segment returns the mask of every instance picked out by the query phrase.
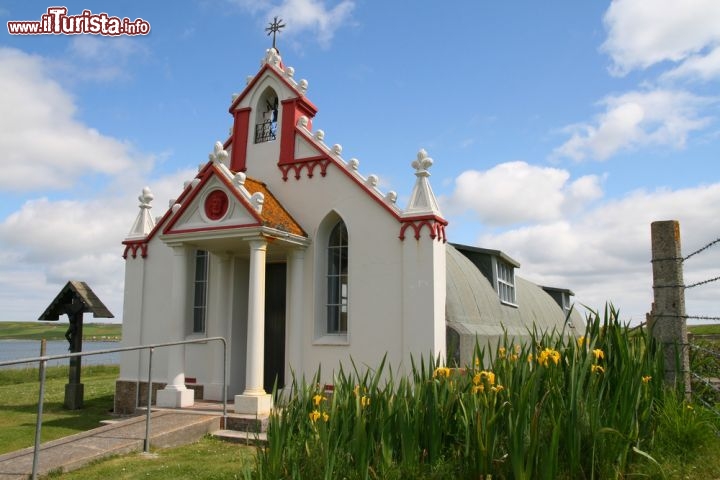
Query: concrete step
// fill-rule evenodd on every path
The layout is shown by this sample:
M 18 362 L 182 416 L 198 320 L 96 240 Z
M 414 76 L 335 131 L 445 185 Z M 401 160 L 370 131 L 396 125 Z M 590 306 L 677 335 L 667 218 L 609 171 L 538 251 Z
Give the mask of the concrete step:
M 222 429 L 224 430 L 217 430 L 210 435 L 221 440 L 233 443 L 237 443 L 251 445 L 262 445 L 267 443 L 267 434 L 264 432 L 253 433 L 245 431 L 229 430 Z

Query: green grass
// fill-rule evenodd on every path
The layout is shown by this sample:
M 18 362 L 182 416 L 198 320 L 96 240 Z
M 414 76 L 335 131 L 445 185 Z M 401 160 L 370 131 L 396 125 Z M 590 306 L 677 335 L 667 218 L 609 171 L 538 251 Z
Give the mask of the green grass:
M 115 381 L 119 373 L 118 366 L 88 366 L 83 368 L 82 379 L 84 386 L 84 409 L 71 411 L 63 409 L 64 391 L 68 378 L 68 367 L 49 367 L 46 372 L 46 381 L 42 431 L 42 441 L 44 442 L 98 427 L 101 420 L 111 418 Z M 1 369 L 0 374 L 0 454 L 34 445 L 35 426 L 37 415 L 37 403 L 39 390 L 38 369 Z
M 720 334 L 720 324 L 709 324 L 707 325 L 698 325 L 688 326 L 688 332 L 694 334 L 699 335 L 716 334 Z
M 0 339 L 31 340 L 38 340 L 42 339 L 53 340 L 65 340 L 65 334 L 69 327 L 69 323 L 49 322 L 38 322 L 0 322 Z M 100 323 L 87 323 L 83 325 L 83 337 L 85 341 L 96 340 L 110 341 L 121 339 L 122 324 Z
M 47 478 L 70 480 L 91 480 L 151 478 L 157 480 L 191 479 L 196 480 L 226 480 L 243 479 L 242 472 L 244 466 L 254 465 L 255 448 L 221 441 L 206 436 L 198 442 L 180 447 L 155 451 L 150 456 L 140 453 L 103 460 L 73 472 L 51 475 Z

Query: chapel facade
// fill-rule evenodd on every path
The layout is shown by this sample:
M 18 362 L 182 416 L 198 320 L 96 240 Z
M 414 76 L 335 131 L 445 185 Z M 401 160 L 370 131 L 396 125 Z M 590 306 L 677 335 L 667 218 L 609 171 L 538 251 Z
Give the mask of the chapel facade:
M 396 192 L 381 192 L 376 175 L 363 176 L 357 159 L 344 157 L 341 145 L 326 145 L 323 131 L 312 127 L 317 109 L 307 96 L 308 81 L 295 79 L 294 68 L 285 66 L 275 48 L 268 49 L 259 69 L 229 107 L 234 122 L 229 139 L 215 144 L 208 160 L 185 185 L 163 216 L 155 220 L 150 213 L 152 194 L 146 187 L 140 196 L 140 211 L 124 243 L 125 273 L 123 345 L 132 346 L 223 336 L 227 342 L 227 364 L 219 341 L 157 349 L 153 363 L 153 382 L 158 382 L 157 405 L 182 408 L 193 404 L 195 396 L 218 401 L 228 394 L 237 413 L 260 414 L 270 411 L 272 387 L 290 385 L 291 375 L 311 377 L 320 364 L 328 376 L 342 364 L 377 365 L 384 355 L 393 368 L 409 367 L 411 357 L 439 357 L 461 363 L 470 360 L 475 343 L 491 341 L 505 334 L 520 337 L 528 334 L 528 322 L 555 329 L 577 328 L 581 320 L 569 313 L 570 290 L 542 288 L 514 276 L 519 264 L 500 251 L 450 244 L 445 233 L 446 224 L 429 181 L 432 159 L 421 149 L 412 163 L 415 184 L 406 207 L 398 205 Z M 115 412 L 132 412 L 147 371 L 148 353 L 123 352 L 115 400 Z M 222 390 L 227 366 L 227 392 Z

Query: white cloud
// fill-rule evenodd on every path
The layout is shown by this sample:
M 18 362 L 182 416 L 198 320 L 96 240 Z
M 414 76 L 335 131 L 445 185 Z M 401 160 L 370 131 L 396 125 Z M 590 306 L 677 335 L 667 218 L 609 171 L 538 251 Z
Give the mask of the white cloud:
M 572 134 L 571 138 L 554 150 L 553 157 L 566 157 L 578 161 L 589 159 L 604 160 L 620 151 L 648 146 L 669 146 L 675 148 L 681 148 L 685 146 L 689 134 L 702 129 L 708 125 L 711 119 L 702 116 L 704 108 L 713 103 L 714 99 L 699 96 L 684 91 L 658 89 L 649 91 L 635 91 L 616 96 L 609 96 L 599 103 L 605 107 L 605 112 L 599 116 L 593 124 L 580 124 L 568 126 L 564 130 Z
M 127 234 L 138 211 L 136 197 L 146 183 L 152 187 L 156 199 L 154 213 L 160 216 L 168 207 L 168 200 L 177 196 L 182 190 L 184 181 L 192 178 L 196 171 L 183 170 L 153 181 L 148 179 L 153 163 L 149 156 L 136 154 L 127 144 L 99 133 L 75 118 L 76 107 L 73 97 L 49 76 L 48 60 L 8 48 L 0 48 L 0 150 L 3 174 L 0 178 L 3 202 L 13 206 L 17 201 L 10 193 L 21 192 L 30 199 L 14 208 L 0 223 L 0 299 L 4 307 L 1 320 L 31 320 L 40 314 L 65 283 L 72 279 L 87 281 L 115 315 L 122 315 L 123 266 L 121 241 Z M 106 185 L 87 191 L 76 186 L 85 175 L 108 181 Z M 93 50 L 95 42 L 76 44 L 89 46 L 84 54 L 92 59 L 103 53 Z M 47 197 L 46 190 L 55 190 L 54 196 L 68 196 L 64 189 L 76 195 L 72 199 Z M 43 198 L 31 198 L 35 191 L 43 191 Z
M 324 48 L 328 47 L 336 31 L 348 22 L 355 5 L 354 0 L 342 0 L 333 7 L 328 7 L 323 0 L 283 0 L 279 3 L 268 1 L 229 0 L 232 4 L 236 5 L 253 14 L 262 12 L 267 19 L 271 19 L 276 16 L 282 18 L 287 27 L 281 33 L 290 36 L 295 36 L 304 31 L 311 31 L 315 33 L 318 43 Z
M 571 182 L 569 171 L 555 168 L 533 166 L 521 161 L 500 164 L 486 171 L 467 170 L 455 179 L 455 189 L 449 198 L 440 198 L 444 208 L 451 212 L 471 211 L 477 215 L 483 223 L 491 225 L 507 225 L 530 222 L 555 220 L 566 214 L 571 214 L 589 202 L 602 196 L 599 176 L 585 176 Z
M 78 57 L 91 60 L 121 62 L 131 57 L 139 55 L 148 55 L 150 50 L 141 42 L 134 38 L 126 37 L 103 37 L 92 35 L 77 35 L 72 38 L 69 48 L 70 52 Z
M 327 47 L 332 39 L 336 30 L 342 26 L 349 18 L 354 6 L 354 2 L 347 0 L 343 0 L 332 8 L 328 9 L 321 0 L 285 0 L 282 4 L 271 9 L 268 16 L 279 16 L 288 21 L 288 33 L 295 33 L 305 30 L 311 30 L 315 32 L 321 46 Z
M 627 195 L 622 199 L 605 203 L 569 220 L 541 223 L 496 234 L 483 235 L 477 240 L 480 246 L 500 249 L 519 261 L 522 265 L 517 274 L 542 284 L 570 288 L 576 292 L 576 300 L 594 308 L 602 308 L 606 302 L 611 302 L 639 322 L 652 303 L 652 277 L 650 237 L 650 222 L 661 220 L 680 220 L 683 256 L 717 238 L 720 227 L 720 218 L 717 214 L 716 205 L 720 204 L 720 183 L 711 185 L 679 190 L 638 191 Z M 686 284 L 720 275 L 720 245 L 696 257 L 685 262 L 685 274 Z M 719 284 L 688 290 L 687 310 L 689 314 L 720 315 L 716 300 Z
M 614 0 L 606 12 L 604 22 L 608 31 L 608 36 L 601 49 L 610 55 L 613 61 L 613 72 L 622 75 L 634 69 L 643 69 L 663 61 L 681 62 L 691 56 L 705 55 L 705 49 L 720 45 L 720 2 L 713 0 L 684 0 L 680 2 L 676 0 Z
M 87 282 L 119 320 L 122 313 L 124 270 L 122 241 L 127 234 L 138 211 L 138 203 L 131 192 L 119 198 L 103 190 L 97 198 L 82 200 L 64 200 L 52 201 L 46 198 L 35 199 L 27 202 L 0 223 L 0 245 L 3 253 L 0 257 L 0 298 L 7 297 L 8 310 L 2 312 L 1 320 L 33 320 L 20 316 L 36 311 L 38 316 L 67 280 L 81 280 Z M 170 198 L 176 198 L 182 191 L 184 181 L 192 178 L 196 172 L 189 170 L 183 170 L 161 178 L 149 181 L 154 195 L 153 214 L 160 217 L 167 210 Z M 138 184 L 136 194 L 140 193 L 143 184 Z
M 150 57 L 151 51 L 146 45 L 145 38 L 140 39 L 131 37 L 104 37 L 92 35 L 77 35 L 72 37 L 67 49 L 68 53 L 72 58 L 72 62 L 53 60 L 46 60 L 50 70 L 57 76 L 66 80 L 101 82 L 124 81 L 131 79 L 134 68 L 128 68 L 130 62 L 138 63 Z
M 686 79 L 698 81 L 707 82 L 720 77 L 720 46 L 717 46 L 706 55 L 694 55 L 689 57 L 679 66 L 661 75 L 661 80 L 665 80 Z
M 3 171 L 0 181 L 0 188 L 6 191 L 30 191 L 40 189 L 60 189 L 74 186 L 81 176 L 94 174 L 113 175 L 126 171 L 132 166 L 146 170 L 152 163 L 149 158 L 138 156 L 128 144 L 103 135 L 79 121 L 75 116 L 76 108 L 73 98 L 56 82 L 48 77 L 44 60 L 14 49 L 0 48 L 0 103 L 3 113 L 0 117 L 0 161 Z

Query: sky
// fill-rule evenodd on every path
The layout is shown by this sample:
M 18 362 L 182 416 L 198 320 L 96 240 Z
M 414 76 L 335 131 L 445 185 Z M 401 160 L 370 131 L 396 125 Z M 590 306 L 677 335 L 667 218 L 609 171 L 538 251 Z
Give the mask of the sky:
M 612 302 L 625 322 L 642 322 L 652 303 L 650 223 L 657 220 L 679 220 L 684 256 L 720 238 L 720 3 L 716 0 L 519 1 L 383 2 L 364 0 L 182 0 L 174 2 L 64 2 L 70 16 L 86 11 L 148 22 L 148 35 L 10 35 L 7 21 L 38 20 L 57 2 L 0 1 L 0 320 L 35 320 L 69 279 L 86 281 L 120 321 L 124 280 L 123 241 L 136 217 L 140 190 L 148 185 L 155 196 L 153 215 L 161 216 L 218 141 L 226 139 L 233 120 L 228 112 L 232 94 L 243 90 L 247 76 L 255 74 L 271 41 L 264 29 L 276 15 L 288 26 L 276 38 L 285 65 L 295 67 L 295 78 L 309 81 L 307 97 L 319 108 L 312 127 L 324 130 L 326 144 L 342 144 L 344 158 L 357 157 L 363 175 L 378 174 L 383 191 L 396 190 L 403 207 L 415 182 L 411 162 L 421 147 L 434 159 L 430 181 L 448 223 L 449 241 L 503 251 L 521 264 L 517 274 L 536 283 L 572 289 L 577 303 L 600 310 Z M 720 276 L 720 243 L 683 262 L 686 285 Z M 686 290 L 687 314 L 697 316 L 720 316 L 720 281 Z

